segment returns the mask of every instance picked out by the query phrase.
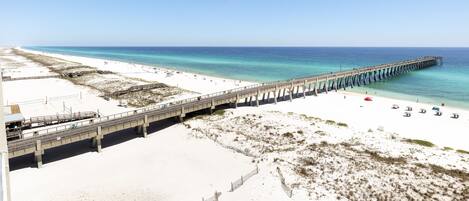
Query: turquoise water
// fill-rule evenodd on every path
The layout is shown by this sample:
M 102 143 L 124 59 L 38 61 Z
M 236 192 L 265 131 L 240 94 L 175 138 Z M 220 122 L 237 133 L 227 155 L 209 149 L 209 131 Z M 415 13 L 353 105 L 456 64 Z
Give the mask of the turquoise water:
M 363 88 L 355 88 L 354 90 L 389 97 L 438 104 L 443 102 L 451 106 L 469 108 L 469 48 L 351 48 L 329 47 L 183 47 L 25 47 L 29 49 L 47 52 L 123 61 L 150 65 L 229 78 L 261 82 L 287 79 L 372 65 L 431 55 L 444 56 L 444 64 L 423 70 L 410 73 L 385 82 L 376 83 Z

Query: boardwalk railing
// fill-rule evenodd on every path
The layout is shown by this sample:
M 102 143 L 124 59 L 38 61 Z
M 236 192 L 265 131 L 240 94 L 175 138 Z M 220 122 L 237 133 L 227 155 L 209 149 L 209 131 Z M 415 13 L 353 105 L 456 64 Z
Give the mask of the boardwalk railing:
M 28 136 L 22 139 L 8 142 L 10 158 L 19 156 L 31 153 L 35 153 L 37 157 L 42 157 L 43 150 L 86 139 L 92 139 L 100 151 L 100 143 L 102 138 L 106 135 L 120 130 L 137 127 L 144 137 L 146 134 L 146 129 L 150 123 L 173 117 L 177 117 L 181 122 L 186 114 L 197 111 L 207 109 L 211 111 L 220 105 L 232 104 L 235 108 L 244 98 L 244 103 L 254 104 L 258 106 L 261 101 L 269 103 L 273 100 L 276 104 L 278 100 L 291 100 L 295 97 L 321 93 L 348 87 L 359 86 L 368 84 L 400 75 L 404 73 L 436 65 L 441 62 L 442 57 L 424 57 L 416 59 L 389 64 L 384 64 L 334 73 L 326 73 L 319 75 L 282 81 L 269 82 L 208 94 L 168 103 L 155 105 L 112 115 L 100 117 L 85 121 L 80 121 L 76 122 L 34 131 L 24 131 L 22 135 Z
M 3 77 L 3 81 L 14 81 L 21 80 L 38 79 L 42 79 L 55 78 L 59 78 L 62 76 L 58 75 L 45 75 L 43 76 L 35 76 L 21 77 L 17 77 L 5 76 Z

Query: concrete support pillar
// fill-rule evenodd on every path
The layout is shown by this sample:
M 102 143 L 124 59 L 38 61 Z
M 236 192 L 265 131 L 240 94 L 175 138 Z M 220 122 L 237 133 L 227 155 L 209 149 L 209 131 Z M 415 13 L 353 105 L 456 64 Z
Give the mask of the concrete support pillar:
M 297 86 L 296 89 L 296 93 L 294 93 L 296 98 L 300 97 L 299 96 L 300 90 L 300 86 Z
M 236 94 L 236 99 L 234 105 L 235 108 L 237 108 L 239 99 L 239 94 Z
M 273 92 L 268 92 L 267 94 L 267 98 L 266 102 L 269 103 L 270 101 L 270 94 Z M 274 95 L 275 97 L 275 94 Z
M 292 97 L 294 89 L 295 88 L 291 88 L 289 91 L 289 99 L 291 103 L 293 97 Z
M 257 91 L 256 98 L 256 107 L 260 106 L 259 105 L 259 91 Z
M 273 93 L 273 95 L 274 103 L 277 104 L 277 88 Z
M 281 89 L 277 91 L 276 98 L 275 98 L 277 101 L 280 100 L 281 93 Z
M 266 93 L 263 93 L 262 98 L 262 102 L 265 102 L 265 97 Z
M 44 149 L 43 151 L 42 145 L 40 140 L 36 140 L 36 145 L 35 149 L 36 148 L 34 153 L 35 159 L 36 164 L 37 162 L 37 167 L 40 168 L 42 167 L 43 163 L 43 159 Z
M 182 123 L 184 120 L 185 115 L 185 111 L 184 107 L 181 107 L 181 114 L 177 117 L 179 122 Z
M 142 126 L 142 133 L 141 133 L 144 138 L 146 138 L 148 133 L 147 134 L 147 129 L 149 126 L 148 117 L 149 116 L 145 115 L 144 116 L 143 122 L 144 122 Z
M 100 126 L 98 126 L 96 133 L 96 137 L 93 138 L 93 145 L 96 149 L 99 154 L 102 150 L 102 138 L 103 140 L 102 127 Z
M 318 94 L 318 89 L 320 86 L 319 87 L 319 82 L 318 78 L 317 78 L 315 83 L 313 91 L 315 96 L 319 95 Z
M 368 84 L 371 84 L 372 82 L 372 75 L 370 73 L 366 73 L 368 74 Z
M 348 85 L 348 76 L 344 76 L 346 77 L 341 78 L 341 84 L 339 88 L 339 89 L 342 88 L 345 90 Z
M 336 78 L 333 84 L 334 89 L 337 93 L 338 85 L 338 79 Z
M 249 106 L 252 106 L 252 96 L 250 96 L 249 101 Z
M 327 95 L 328 92 L 328 86 L 327 86 L 329 81 L 328 81 L 327 77 L 326 80 L 324 84 L 324 90 Z
M 282 100 L 285 100 L 286 96 L 286 88 L 284 88 L 282 98 Z
M 306 98 L 306 85 L 303 85 L 303 98 Z

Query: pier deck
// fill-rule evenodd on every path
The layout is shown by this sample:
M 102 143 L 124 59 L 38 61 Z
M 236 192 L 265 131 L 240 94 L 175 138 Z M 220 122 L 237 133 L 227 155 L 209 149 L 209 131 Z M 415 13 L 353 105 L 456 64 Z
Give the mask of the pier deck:
M 101 152 L 101 141 L 107 134 L 130 128 L 136 128 L 142 136 L 146 138 L 148 125 L 153 122 L 175 117 L 182 121 L 186 114 L 206 109 L 210 112 L 218 106 L 229 104 L 233 107 L 237 107 L 240 102 L 257 106 L 261 103 L 275 103 L 299 97 L 304 97 L 317 94 L 349 87 L 365 85 L 398 76 L 405 73 L 437 65 L 442 62 L 442 57 L 428 56 L 415 59 L 387 64 L 378 65 L 333 73 L 329 73 L 296 79 L 258 84 L 188 99 L 155 106 L 147 107 L 128 112 L 77 122 L 36 131 L 24 131 L 22 135 L 27 136 L 33 136 L 8 142 L 9 158 L 12 158 L 28 154 L 34 154 L 38 167 L 42 166 L 42 156 L 45 150 L 83 140 L 91 140 L 97 151 Z

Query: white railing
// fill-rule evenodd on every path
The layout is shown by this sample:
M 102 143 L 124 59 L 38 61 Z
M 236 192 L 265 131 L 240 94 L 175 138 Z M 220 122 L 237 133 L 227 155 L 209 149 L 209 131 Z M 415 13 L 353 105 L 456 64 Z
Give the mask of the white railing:
M 153 111 L 169 107 L 208 99 L 222 95 L 241 91 L 258 87 L 263 86 L 267 86 L 269 85 L 274 86 L 279 83 L 286 84 L 293 82 L 307 79 L 311 79 L 317 77 L 323 77 L 332 74 L 328 73 L 322 74 L 310 77 L 279 81 L 275 81 L 250 85 L 246 86 L 209 94 L 202 95 L 197 97 L 188 98 L 167 103 L 154 105 L 141 108 L 126 112 L 119 113 L 102 117 L 70 123 L 57 126 L 40 130 L 28 130 L 23 132 L 22 135 L 25 136 L 33 135 L 34 136 L 47 134 L 76 128 L 104 122 L 129 116 L 146 112 Z M 434 57 L 423 57 L 418 59 L 405 61 L 400 62 L 391 64 L 384 64 L 346 71 L 340 73 L 345 75 L 352 72 L 359 73 L 375 70 L 378 68 L 386 66 L 387 67 L 399 65 L 409 64 L 436 58 Z

